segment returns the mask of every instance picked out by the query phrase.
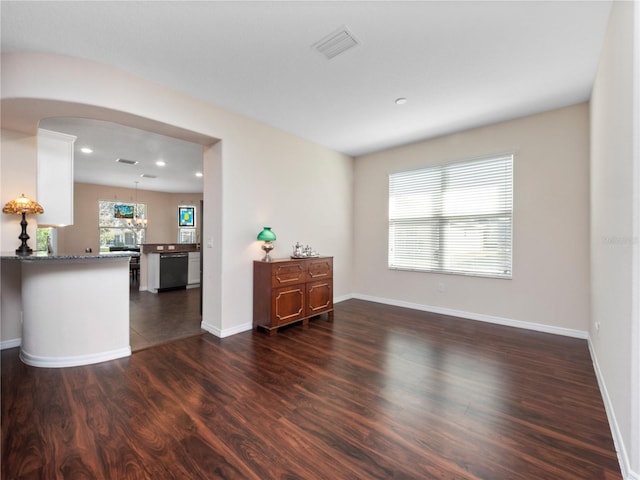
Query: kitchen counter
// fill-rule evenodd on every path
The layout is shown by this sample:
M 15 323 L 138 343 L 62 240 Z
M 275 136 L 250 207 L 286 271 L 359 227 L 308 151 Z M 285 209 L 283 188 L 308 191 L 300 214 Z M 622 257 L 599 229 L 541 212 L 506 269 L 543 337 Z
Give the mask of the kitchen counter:
M 29 255 L 19 255 L 14 252 L 4 252 L 0 253 L 0 258 L 10 260 L 19 260 L 24 262 L 35 261 L 58 260 L 95 260 L 104 259 L 106 260 L 121 257 L 136 257 L 141 255 L 137 252 L 129 251 L 119 251 L 117 252 L 87 253 L 72 253 L 50 254 L 43 252 L 39 252 Z
M 11 262 L 17 267 L 10 270 L 14 273 L 15 294 L 12 299 L 21 307 L 10 311 L 22 312 L 22 329 L 20 358 L 28 365 L 40 367 L 67 367 L 101 362 L 131 355 L 129 340 L 129 262 L 131 256 L 138 256 L 138 252 L 110 252 L 106 253 L 76 253 L 51 255 L 38 253 L 27 256 L 21 256 L 14 253 L 2 253 L 2 262 Z

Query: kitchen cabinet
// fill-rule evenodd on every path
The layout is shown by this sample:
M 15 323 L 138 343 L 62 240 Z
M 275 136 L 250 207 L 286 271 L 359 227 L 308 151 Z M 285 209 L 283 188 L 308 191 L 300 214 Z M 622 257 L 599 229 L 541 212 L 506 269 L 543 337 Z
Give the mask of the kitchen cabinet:
M 74 143 L 77 137 L 44 129 L 38 129 L 37 170 L 37 201 L 44 209 L 44 213 L 39 215 L 37 220 L 39 225 L 73 225 L 73 217 L 74 185 L 73 181 Z
M 267 330 L 271 334 L 276 333 L 278 328 L 299 321 L 306 325 L 311 317 L 326 313 L 331 321 L 333 318 L 333 257 L 316 257 L 297 259 L 277 259 L 269 262 L 259 261 L 254 261 L 253 294 L 253 327 Z
M 153 293 L 157 293 L 160 285 L 160 258 L 159 254 L 152 253 L 146 255 L 147 262 L 147 288 L 149 292 Z
M 188 275 L 188 286 L 196 286 L 200 284 L 200 257 L 201 253 L 199 252 L 189 252 Z

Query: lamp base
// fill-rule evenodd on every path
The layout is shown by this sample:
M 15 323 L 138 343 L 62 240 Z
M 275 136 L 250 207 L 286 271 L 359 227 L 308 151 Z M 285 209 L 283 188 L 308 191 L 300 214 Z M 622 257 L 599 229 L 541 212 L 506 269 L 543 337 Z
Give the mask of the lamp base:
M 17 251 L 15 251 L 17 255 L 30 255 L 34 252 L 33 251 L 28 245 L 21 245 L 20 247 L 15 250 Z
M 274 245 L 270 242 L 265 242 L 262 246 L 261 248 L 265 251 L 265 257 L 261 260 L 265 262 L 270 262 L 272 259 L 269 254 L 274 248 Z
M 22 241 L 20 247 L 16 249 L 16 255 L 28 255 L 32 254 L 33 250 L 28 246 L 27 241 L 30 237 L 27 233 L 27 223 L 25 214 L 23 211 L 22 215 L 21 226 L 21 233 L 18 238 Z

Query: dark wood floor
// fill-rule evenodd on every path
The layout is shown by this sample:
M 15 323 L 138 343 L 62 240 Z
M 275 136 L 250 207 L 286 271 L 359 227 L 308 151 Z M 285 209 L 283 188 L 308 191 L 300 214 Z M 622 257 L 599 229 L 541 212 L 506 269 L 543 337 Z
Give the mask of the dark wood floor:
M 164 291 L 156 294 L 145 291 L 139 291 L 137 283 L 132 283 L 130 290 L 130 344 L 133 352 L 146 348 L 189 336 L 202 334 L 201 325 L 200 302 L 200 288 Z
M 607 420 L 585 341 L 447 317 L 355 300 L 337 303 L 334 323 L 323 317 L 310 321 L 310 327 L 292 326 L 271 337 L 256 331 L 219 339 L 207 333 L 135 352 L 130 358 L 89 366 L 60 369 L 37 369 L 20 363 L 16 349 L 2 351 L 2 479 L 437 479 L 531 479 L 576 480 L 621 478 Z

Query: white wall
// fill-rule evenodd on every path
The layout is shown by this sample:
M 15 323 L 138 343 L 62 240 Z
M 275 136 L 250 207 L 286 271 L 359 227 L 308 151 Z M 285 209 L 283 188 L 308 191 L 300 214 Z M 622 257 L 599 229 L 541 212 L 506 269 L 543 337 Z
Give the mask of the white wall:
M 542 329 L 586 337 L 589 316 L 588 165 L 588 108 L 585 103 L 575 106 L 468 131 L 362 157 L 356 159 L 355 205 L 354 292 L 360 296 L 391 303 L 405 304 L 424 309 L 503 323 L 524 322 L 543 325 Z M 387 266 L 388 176 L 390 172 L 508 151 L 514 152 L 514 193 L 513 280 L 508 280 L 389 270 Z M 438 291 L 441 283 L 445 292 Z
M 639 253 L 638 226 L 640 219 L 640 164 L 637 147 L 634 153 L 634 136 L 637 143 L 639 125 L 637 108 L 639 79 L 637 70 L 634 75 L 634 60 L 637 69 L 640 50 L 634 52 L 634 40 L 638 46 L 638 5 L 631 2 L 614 2 L 592 95 L 591 112 L 591 295 L 592 320 L 590 330 L 591 344 L 610 418 L 622 460 L 623 473 L 640 478 L 640 444 L 638 440 L 640 421 L 640 399 L 638 395 L 638 377 L 640 341 L 638 303 L 640 299 L 638 257 Z
M 13 132 L 2 130 L 0 146 L 0 200 L 3 206 L 9 201 L 23 194 L 28 197 L 37 200 L 36 175 L 36 167 L 37 135 L 19 132 Z M 22 243 L 18 238 L 21 232 L 21 216 L 1 214 L 0 227 L 1 235 L 0 239 L 3 252 L 12 252 Z M 37 216 L 27 215 L 27 222 L 29 223 L 27 232 L 31 239 L 28 243 L 33 249 L 35 245 Z
M 261 258 L 260 245 L 255 239 L 261 228 L 268 223 L 277 235 L 275 256 L 288 256 L 292 245 L 298 240 L 311 244 L 323 254 L 335 256 L 335 297 L 346 296 L 351 290 L 351 236 L 353 159 L 251 120 L 231 113 L 107 66 L 68 57 L 42 54 L 4 54 L 2 58 L 2 124 L 4 129 L 35 134 L 39 119 L 54 115 L 81 116 L 112 121 L 204 144 L 204 212 L 207 231 L 203 232 L 204 255 L 204 290 L 203 325 L 221 337 L 252 327 L 252 260 Z M 31 178 L 34 174 L 35 150 L 27 149 L 6 168 L 2 165 L 2 175 Z M 2 250 L 16 248 L 6 239 L 3 231 Z M 1 201 L 12 195 L 3 191 Z M 2 218 L 3 228 L 9 220 Z M 213 246 L 206 247 L 210 238 Z
M 9 201 L 24 193 L 27 197 L 36 198 L 36 162 L 37 134 L 29 133 L 11 132 L 2 130 L 0 148 L 0 201 L 3 206 Z M 1 261 L 0 266 L 0 342 L 5 347 L 16 346 L 22 330 L 20 316 L 21 308 L 20 281 L 20 268 L 13 262 Z M 0 239 L 1 251 L 12 253 L 20 246 L 21 242 L 18 238 L 21 232 L 20 220 L 22 216 L 2 214 L 0 224 Z M 35 248 L 37 222 L 36 217 L 30 215 L 26 217 L 29 224 L 27 232 L 30 237 L 29 246 Z

